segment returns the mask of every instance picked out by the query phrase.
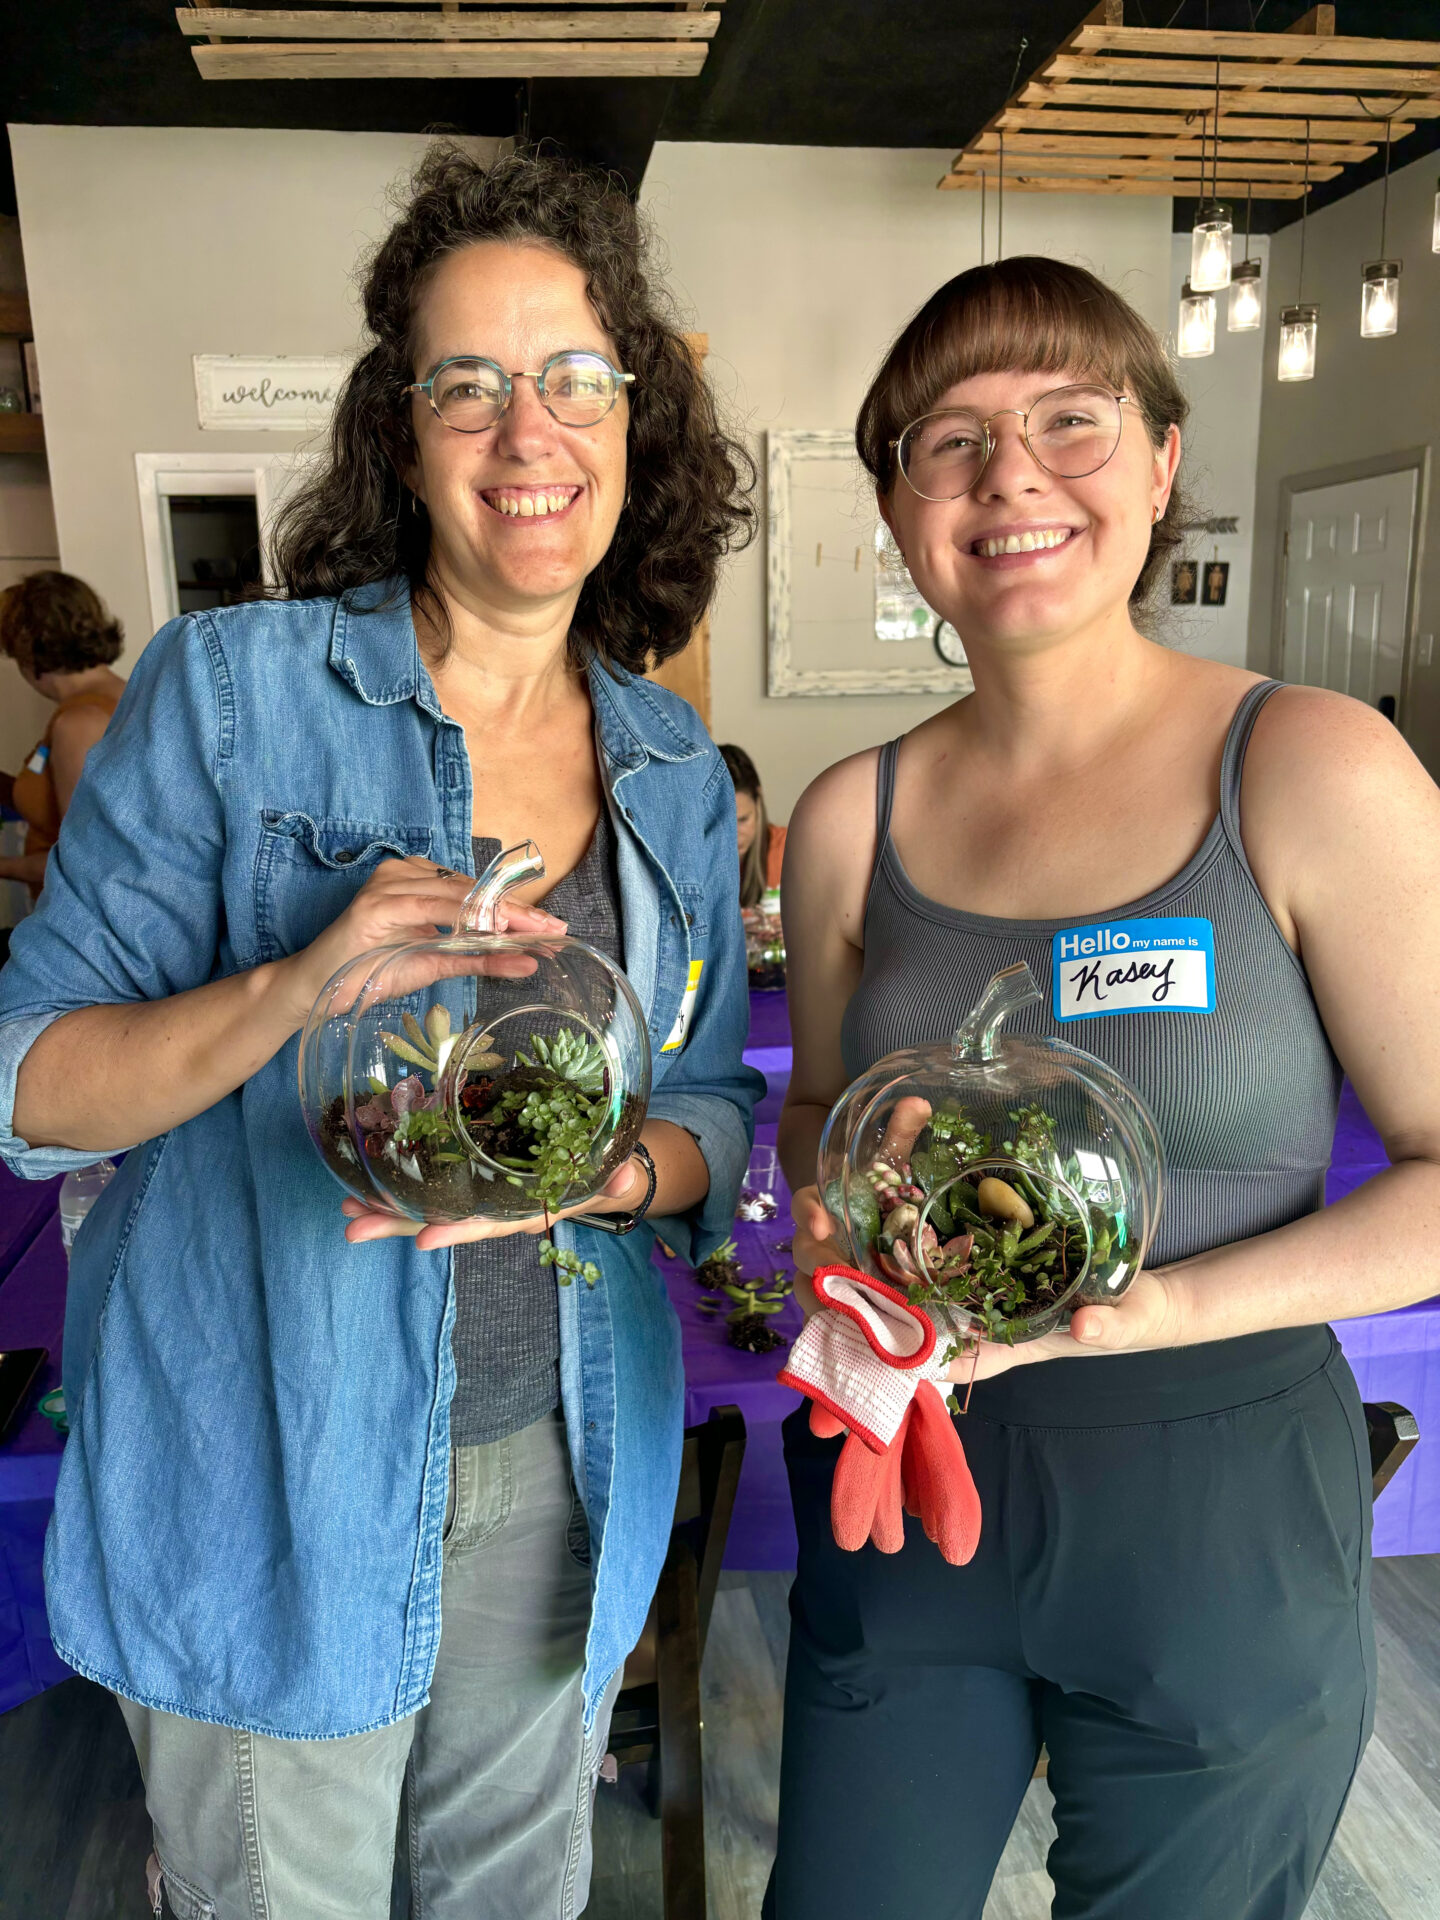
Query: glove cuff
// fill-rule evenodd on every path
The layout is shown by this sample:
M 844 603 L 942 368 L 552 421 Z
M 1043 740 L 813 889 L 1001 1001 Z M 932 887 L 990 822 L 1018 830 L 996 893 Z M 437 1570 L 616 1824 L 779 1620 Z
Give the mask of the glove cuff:
M 849 1267 L 837 1264 L 817 1268 L 812 1281 L 817 1296 L 827 1308 L 839 1313 L 858 1327 L 872 1353 L 883 1365 L 898 1371 L 916 1371 L 926 1366 L 933 1356 L 937 1338 L 936 1329 L 928 1314 L 912 1304 L 901 1290 Z

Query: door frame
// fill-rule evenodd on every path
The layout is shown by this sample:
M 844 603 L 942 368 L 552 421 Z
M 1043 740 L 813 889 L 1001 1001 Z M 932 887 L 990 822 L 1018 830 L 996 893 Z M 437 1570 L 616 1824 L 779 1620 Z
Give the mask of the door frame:
M 1430 447 L 1423 445 L 1283 477 L 1279 484 L 1278 556 L 1272 613 L 1270 673 L 1280 679 L 1283 664 L 1285 607 L 1288 581 L 1288 537 L 1293 497 L 1302 492 L 1412 470 L 1417 477 L 1404 624 L 1401 681 L 1396 723 L 1402 734 L 1407 717 L 1417 629 L 1419 621 L 1419 584 L 1428 509 Z
M 169 514 L 165 502 L 172 496 L 223 495 L 254 498 L 261 541 L 262 577 L 266 585 L 273 585 L 268 544 L 273 516 L 288 486 L 297 478 L 308 457 L 293 450 L 246 453 L 212 451 L 171 454 L 138 453 L 134 455 L 143 548 L 153 627 L 155 631 L 179 615 L 179 605 L 174 583 L 175 566 Z

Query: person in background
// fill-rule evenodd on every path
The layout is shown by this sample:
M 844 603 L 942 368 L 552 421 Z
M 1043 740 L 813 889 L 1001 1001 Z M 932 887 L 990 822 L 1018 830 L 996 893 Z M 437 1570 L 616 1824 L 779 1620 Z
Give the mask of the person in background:
M 738 847 L 741 877 L 740 902 L 743 909 L 760 906 L 763 893 L 780 887 L 786 828 L 769 823 L 758 772 L 751 758 L 737 745 L 721 745 L 718 750 L 730 773 L 735 790 Z
M 13 659 L 26 683 L 57 705 L 46 730 L 16 776 L 0 775 L 0 803 L 12 807 L 27 823 L 23 853 L 0 857 L 0 879 L 23 882 L 37 898 L 43 886 L 47 861 L 91 747 L 102 737 L 126 685 L 110 666 L 123 649 L 123 630 L 91 587 L 73 574 L 40 570 L 0 593 L 0 651 Z

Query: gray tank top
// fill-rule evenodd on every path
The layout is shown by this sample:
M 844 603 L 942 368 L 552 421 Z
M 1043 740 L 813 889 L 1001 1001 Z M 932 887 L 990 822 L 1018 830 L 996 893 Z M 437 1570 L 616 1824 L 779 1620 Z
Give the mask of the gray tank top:
M 852 1079 L 888 1051 L 947 1037 L 997 971 L 1020 960 L 1028 963 L 1044 998 L 1010 1017 L 1013 1030 L 1059 1037 L 1110 1062 L 1139 1090 L 1155 1115 L 1166 1153 L 1167 1188 L 1151 1264 L 1163 1264 L 1279 1227 L 1322 1206 L 1342 1078 L 1302 965 L 1283 938 L 1263 899 L 1240 840 L 1239 800 L 1245 751 L 1258 711 L 1280 684 L 1271 680 L 1248 691 L 1235 713 L 1223 754 L 1219 813 L 1198 852 L 1175 878 L 1137 902 L 1063 920 L 1023 921 L 981 916 L 937 903 L 917 891 L 901 864 L 889 831 L 899 740 L 881 748 L 878 784 L 878 852 L 865 917 L 863 975 L 842 1019 L 842 1053 Z M 1058 1021 L 1053 1010 L 1053 963 L 1058 934 L 1122 921 L 1184 919 L 1207 923 L 1213 934 L 1213 1012 L 1153 1008 Z
M 462 1244 L 455 1249 L 456 1317 L 451 1337 L 458 1376 L 450 1410 L 452 1447 L 498 1441 L 541 1419 L 560 1405 L 558 1300 L 553 1269 L 540 1266 L 537 1239 L 524 1235 Z M 615 837 L 607 812 L 602 808 L 594 836 L 580 863 L 539 902 L 546 910 L 567 921 L 569 934 L 594 946 L 623 968 L 623 938 Z M 498 840 L 475 837 L 473 845 L 477 873 L 501 849 Z

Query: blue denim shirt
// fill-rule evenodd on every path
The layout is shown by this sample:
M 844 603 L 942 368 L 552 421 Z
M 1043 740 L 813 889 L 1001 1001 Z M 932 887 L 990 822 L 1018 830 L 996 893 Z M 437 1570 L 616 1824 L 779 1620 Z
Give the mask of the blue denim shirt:
M 82 1673 L 146 1705 L 290 1738 L 338 1737 L 398 1720 L 426 1702 L 440 1632 L 441 1536 L 447 1491 L 454 1293 L 449 1253 L 421 1253 L 408 1238 L 346 1245 L 337 1186 L 310 1144 L 297 1099 L 297 1038 L 236 1092 L 162 1137 L 135 1146 L 85 1224 L 73 1251 L 62 1368 L 71 1423 L 47 1546 L 46 1596 L 56 1649 Z M 12 1133 L 15 1073 L 36 1036 L 66 1010 L 165 997 L 303 948 L 334 920 L 382 858 L 415 853 L 470 871 L 472 786 L 463 729 L 442 713 L 415 642 L 408 599 L 371 588 L 333 600 L 261 603 L 185 616 L 147 647 L 69 808 L 38 911 L 18 928 L 0 982 L 0 1155 L 35 1179 L 87 1163 L 95 1154 L 29 1147 Z M 655 1067 L 651 1114 L 690 1130 L 710 1167 L 709 1195 L 691 1218 L 658 1223 L 668 1242 L 700 1258 L 727 1235 L 748 1152 L 759 1077 L 742 1064 L 747 1002 L 731 780 L 692 709 L 654 684 L 595 666 L 589 676 L 600 762 L 617 833 L 627 969 L 647 1016 Z M 666 1549 L 678 1477 L 682 1407 L 680 1336 L 643 1227 L 624 1239 L 566 1226 L 555 1237 L 601 1267 L 600 1283 L 561 1291 L 562 1393 L 574 1474 L 589 1520 L 595 1573 L 585 1684 L 587 1716 L 640 1633 Z M 667 1050 L 695 963 L 702 963 L 684 1044 Z

